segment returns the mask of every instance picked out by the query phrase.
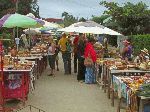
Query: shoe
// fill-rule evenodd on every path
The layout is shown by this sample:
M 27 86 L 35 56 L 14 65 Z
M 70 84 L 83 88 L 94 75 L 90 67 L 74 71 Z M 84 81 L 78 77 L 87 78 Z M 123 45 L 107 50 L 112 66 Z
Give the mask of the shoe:
M 57 71 L 59 71 L 59 68 L 57 68 Z
M 49 74 L 48 76 L 53 76 L 53 74 Z

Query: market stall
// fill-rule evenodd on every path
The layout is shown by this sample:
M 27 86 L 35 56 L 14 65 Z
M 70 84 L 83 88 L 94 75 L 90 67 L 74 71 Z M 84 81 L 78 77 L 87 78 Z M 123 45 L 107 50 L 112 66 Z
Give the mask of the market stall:
M 117 93 L 117 97 L 119 98 L 118 107 L 118 112 L 120 111 L 120 104 L 123 97 L 126 101 L 126 109 L 132 111 L 136 111 L 143 110 L 143 100 L 145 101 L 149 99 L 150 98 L 145 96 L 147 96 L 146 93 L 149 94 L 147 91 L 143 89 L 143 91 L 146 91 L 144 95 L 140 94 L 137 94 L 140 89 L 140 87 L 144 86 L 144 88 L 146 83 L 149 88 L 150 84 L 149 82 L 150 78 L 150 74 L 149 76 L 150 71 L 148 62 L 147 65 L 147 69 L 145 64 L 144 66 L 143 63 L 139 64 L 133 63 L 126 63 L 124 60 L 111 58 L 109 59 L 97 60 L 97 65 L 102 64 L 102 74 L 101 81 L 103 81 L 104 87 L 104 91 L 108 93 L 107 94 L 108 98 L 111 98 L 112 103 L 111 101 L 112 106 L 114 106 L 114 92 Z M 112 98 L 111 96 L 112 94 Z M 142 103 L 139 103 L 140 102 Z
M 3 60 L 1 60 L 2 66 L 3 66 L 1 70 L 0 69 L 1 75 L 0 88 L 2 88 L 1 91 L 1 97 L 3 108 L 2 110 L 6 110 L 5 109 L 4 105 L 7 100 L 13 99 L 17 99 L 23 102 L 24 105 L 28 97 L 28 94 L 31 88 L 33 88 L 32 76 L 34 75 L 32 73 L 35 63 L 31 61 L 19 61 L 14 58 L 8 56 L 4 56 Z

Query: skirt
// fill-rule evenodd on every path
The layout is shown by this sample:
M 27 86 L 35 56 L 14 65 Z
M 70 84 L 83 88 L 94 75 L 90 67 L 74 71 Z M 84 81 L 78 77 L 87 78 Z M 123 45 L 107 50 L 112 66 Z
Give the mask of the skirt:
M 92 67 L 86 67 L 85 78 L 85 83 L 88 84 L 92 84 L 96 83 L 95 69 L 93 65 Z

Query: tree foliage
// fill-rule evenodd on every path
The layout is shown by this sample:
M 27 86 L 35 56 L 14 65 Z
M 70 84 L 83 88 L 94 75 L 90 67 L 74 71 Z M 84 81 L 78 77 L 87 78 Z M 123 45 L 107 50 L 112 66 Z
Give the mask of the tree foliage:
M 33 13 L 36 17 L 39 17 L 39 6 L 37 4 L 37 0 L 18 0 L 18 9 L 18 13 L 23 14 L 25 15 L 29 13 Z M 6 14 L 11 14 L 16 12 L 16 2 L 17 0 L 1 0 L 0 5 L 0 17 L 1 17 Z
M 107 15 L 103 15 L 101 16 L 92 16 L 92 20 L 96 22 L 97 23 L 102 24 L 100 25 L 104 25 L 104 20 L 105 20 L 109 17 L 111 16 Z
M 77 20 L 74 16 L 69 14 L 70 13 L 64 12 L 63 11 L 62 15 L 64 22 L 64 26 L 66 27 L 76 22 L 77 22 Z
M 83 17 L 82 17 L 77 21 L 81 22 L 85 22 L 87 20 Z
M 104 13 L 111 16 L 112 18 L 111 22 L 113 22 L 117 24 L 118 26 L 118 30 L 120 30 L 123 34 L 127 35 L 136 34 L 145 34 L 150 33 L 150 11 L 145 3 L 141 2 L 135 4 L 128 2 L 123 5 L 125 6 L 118 6 L 120 5 L 114 2 L 109 2 L 103 1 L 99 4 L 105 6 L 108 10 L 107 9 Z
M 150 34 L 146 34 L 148 35 L 133 35 L 129 36 L 129 38 L 131 41 L 134 48 L 134 54 L 137 54 L 135 55 L 139 54 L 140 50 L 145 48 L 149 50 L 150 52 L 150 45 L 149 47 L 150 39 Z

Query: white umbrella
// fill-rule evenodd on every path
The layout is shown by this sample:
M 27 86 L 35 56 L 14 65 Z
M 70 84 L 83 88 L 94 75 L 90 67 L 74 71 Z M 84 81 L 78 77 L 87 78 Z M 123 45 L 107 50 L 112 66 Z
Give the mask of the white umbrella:
M 64 28 L 63 28 L 57 31 L 71 32 L 84 33 L 88 33 L 99 34 L 103 34 L 104 32 L 103 33 L 103 28 L 97 27 L 87 27 L 81 26 L 77 27 L 72 26 Z
M 100 34 L 116 35 L 123 35 L 119 33 L 110 29 L 99 24 L 95 22 L 91 21 L 87 21 L 85 22 L 78 22 L 73 24 L 68 27 L 60 29 L 61 30 L 57 30 L 57 31 L 70 32 L 85 33 Z
M 46 23 L 42 26 L 45 27 L 50 28 L 54 28 L 59 29 L 57 28 L 62 28 L 59 24 L 55 23 L 48 22 L 44 20 L 42 20 Z
M 106 27 L 105 27 L 103 32 L 105 33 L 103 34 L 114 35 L 123 35 L 119 33 Z

